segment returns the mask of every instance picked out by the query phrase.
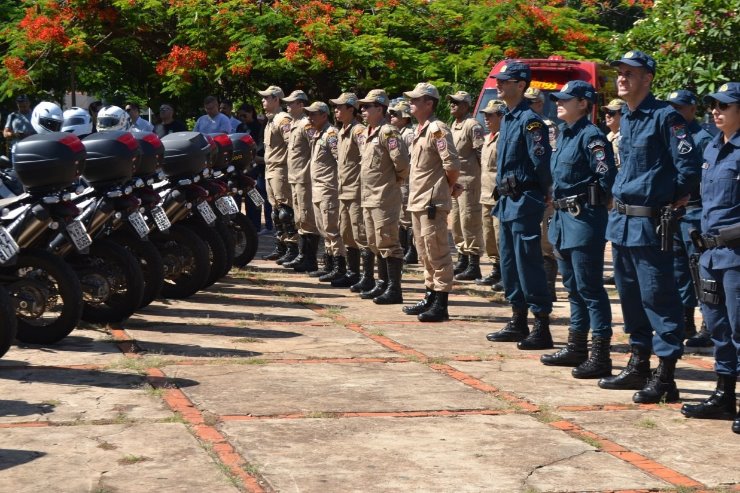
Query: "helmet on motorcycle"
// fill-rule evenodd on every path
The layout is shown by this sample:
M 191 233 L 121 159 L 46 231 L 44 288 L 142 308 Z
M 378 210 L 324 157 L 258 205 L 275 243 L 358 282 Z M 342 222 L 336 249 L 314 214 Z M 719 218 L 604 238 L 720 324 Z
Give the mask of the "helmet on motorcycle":
M 40 102 L 34 109 L 32 113 L 31 123 L 33 127 L 38 134 L 45 134 L 55 132 L 59 132 L 63 123 L 63 113 L 61 109 L 57 104 L 50 102 Z
M 83 108 L 73 107 L 63 112 L 64 120 L 61 132 L 72 132 L 79 137 L 81 137 L 92 133 L 92 121 L 89 112 Z
M 116 130 L 127 131 L 130 129 L 131 125 L 130 119 L 127 113 L 119 106 L 104 106 L 98 113 L 97 118 L 97 129 L 99 132 L 112 131 Z

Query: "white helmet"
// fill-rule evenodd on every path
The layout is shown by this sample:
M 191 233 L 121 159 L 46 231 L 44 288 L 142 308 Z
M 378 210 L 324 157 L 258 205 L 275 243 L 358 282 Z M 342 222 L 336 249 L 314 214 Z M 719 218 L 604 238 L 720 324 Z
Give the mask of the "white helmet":
M 120 107 L 110 105 L 112 106 L 105 106 L 98 112 L 96 125 L 98 132 L 113 131 L 128 131 L 131 126 L 129 115 Z
M 33 127 L 38 134 L 43 134 L 55 132 L 59 132 L 61 130 L 63 122 L 63 113 L 61 109 L 57 104 L 50 102 L 40 102 L 34 109 L 32 113 L 31 123 Z
M 73 107 L 64 111 L 64 120 L 61 132 L 72 132 L 79 137 L 85 136 L 92 133 L 92 121 L 89 112 L 83 108 Z

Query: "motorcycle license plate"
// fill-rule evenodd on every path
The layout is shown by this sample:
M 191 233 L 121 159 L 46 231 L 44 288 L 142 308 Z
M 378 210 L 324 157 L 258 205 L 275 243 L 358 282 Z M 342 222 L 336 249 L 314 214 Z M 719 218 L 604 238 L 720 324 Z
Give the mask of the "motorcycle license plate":
M 80 221 L 76 220 L 66 226 L 66 229 L 72 242 L 77 250 L 81 252 L 86 249 L 91 245 L 92 241 L 91 237 L 88 234 L 84 225 Z
M 212 224 L 216 221 L 217 217 L 214 212 L 210 205 L 207 202 L 203 201 L 196 206 L 201 216 L 208 225 Z
M 216 206 L 222 215 L 233 215 L 239 212 L 236 202 L 233 197 L 229 196 L 225 196 L 220 198 L 216 202 Z
M 128 218 L 129 223 L 131 224 L 137 233 L 142 239 L 146 238 L 149 232 L 149 228 L 144 217 L 141 213 L 137 211 L 129 215 Z
M 165 212 L 163 208 L 159 206 L 157 206 L 151 209 L 151 213 L 157 227 L 161 231 L 167 231 L 171 227 L 171 223 Z
M 4 227 L 0 226 L 0 264 L 5 264 L 17 254 L 19 250 L 19 247 L 11 235 L 7 231 Z
M 255 188 L 251 189 L 246 193 L 252 202 L 256 207 L 260 207 L 264 204 L 264 200 L 260 194 Z

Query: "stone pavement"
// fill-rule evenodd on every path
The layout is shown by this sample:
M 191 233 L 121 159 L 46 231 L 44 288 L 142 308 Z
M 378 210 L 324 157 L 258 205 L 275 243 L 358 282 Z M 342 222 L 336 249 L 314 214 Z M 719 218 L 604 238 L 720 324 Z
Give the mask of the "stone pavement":
M 739 437 L 730 432 L 730 422 L 685 420 L 678 411 L 680 405 L 633 405 L 630 392 L 600 390 L 593 381 L 574 380 L 568 368 L 543 367 L 537 360 L 542 352 L 520 352 L 513 345 L 488 343 L 483 336 L 506 322 L 510 311 L 498 295 L 470 283 L 458 284 L 451 302 L 449 324 L 422 324 L 400 312 L 400 306 L 381 306 L 263 261 L 256 262 L 186 301 L 157 302 L 118 327 L 83 326 L 54 347 L 15 346 L 0 362 L 0 491 L 18 493 L 47 491 L 111 493 L 134 492 L 513 492 L 740 491 Z M 684 401 L 701 401 L 714 387 L 710 353 L 686 355 L 679 364 L 677 378 Z M 611 290 L 617 336 L 612 350 L 617 372 L 628 361 L 615 291 Z M 561 286 L 555 312 L 554 337 L 561 346 L 567 334 L 567 303 Z M 424 291 L 418 266 L 404 276 L 406 302 L 418 301 Z

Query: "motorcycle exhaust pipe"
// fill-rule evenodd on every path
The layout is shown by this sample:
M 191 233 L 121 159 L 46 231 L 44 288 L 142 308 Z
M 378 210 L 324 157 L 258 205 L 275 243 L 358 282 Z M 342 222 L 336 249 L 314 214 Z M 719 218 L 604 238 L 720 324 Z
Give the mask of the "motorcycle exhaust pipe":
M 41 219 L 34 216 L 32 216 L 27 222 L 22 230 L 17 237 L 16 241 L 20 248 L 30 248 L 46 230 L 51 222 L 50 218 Z

